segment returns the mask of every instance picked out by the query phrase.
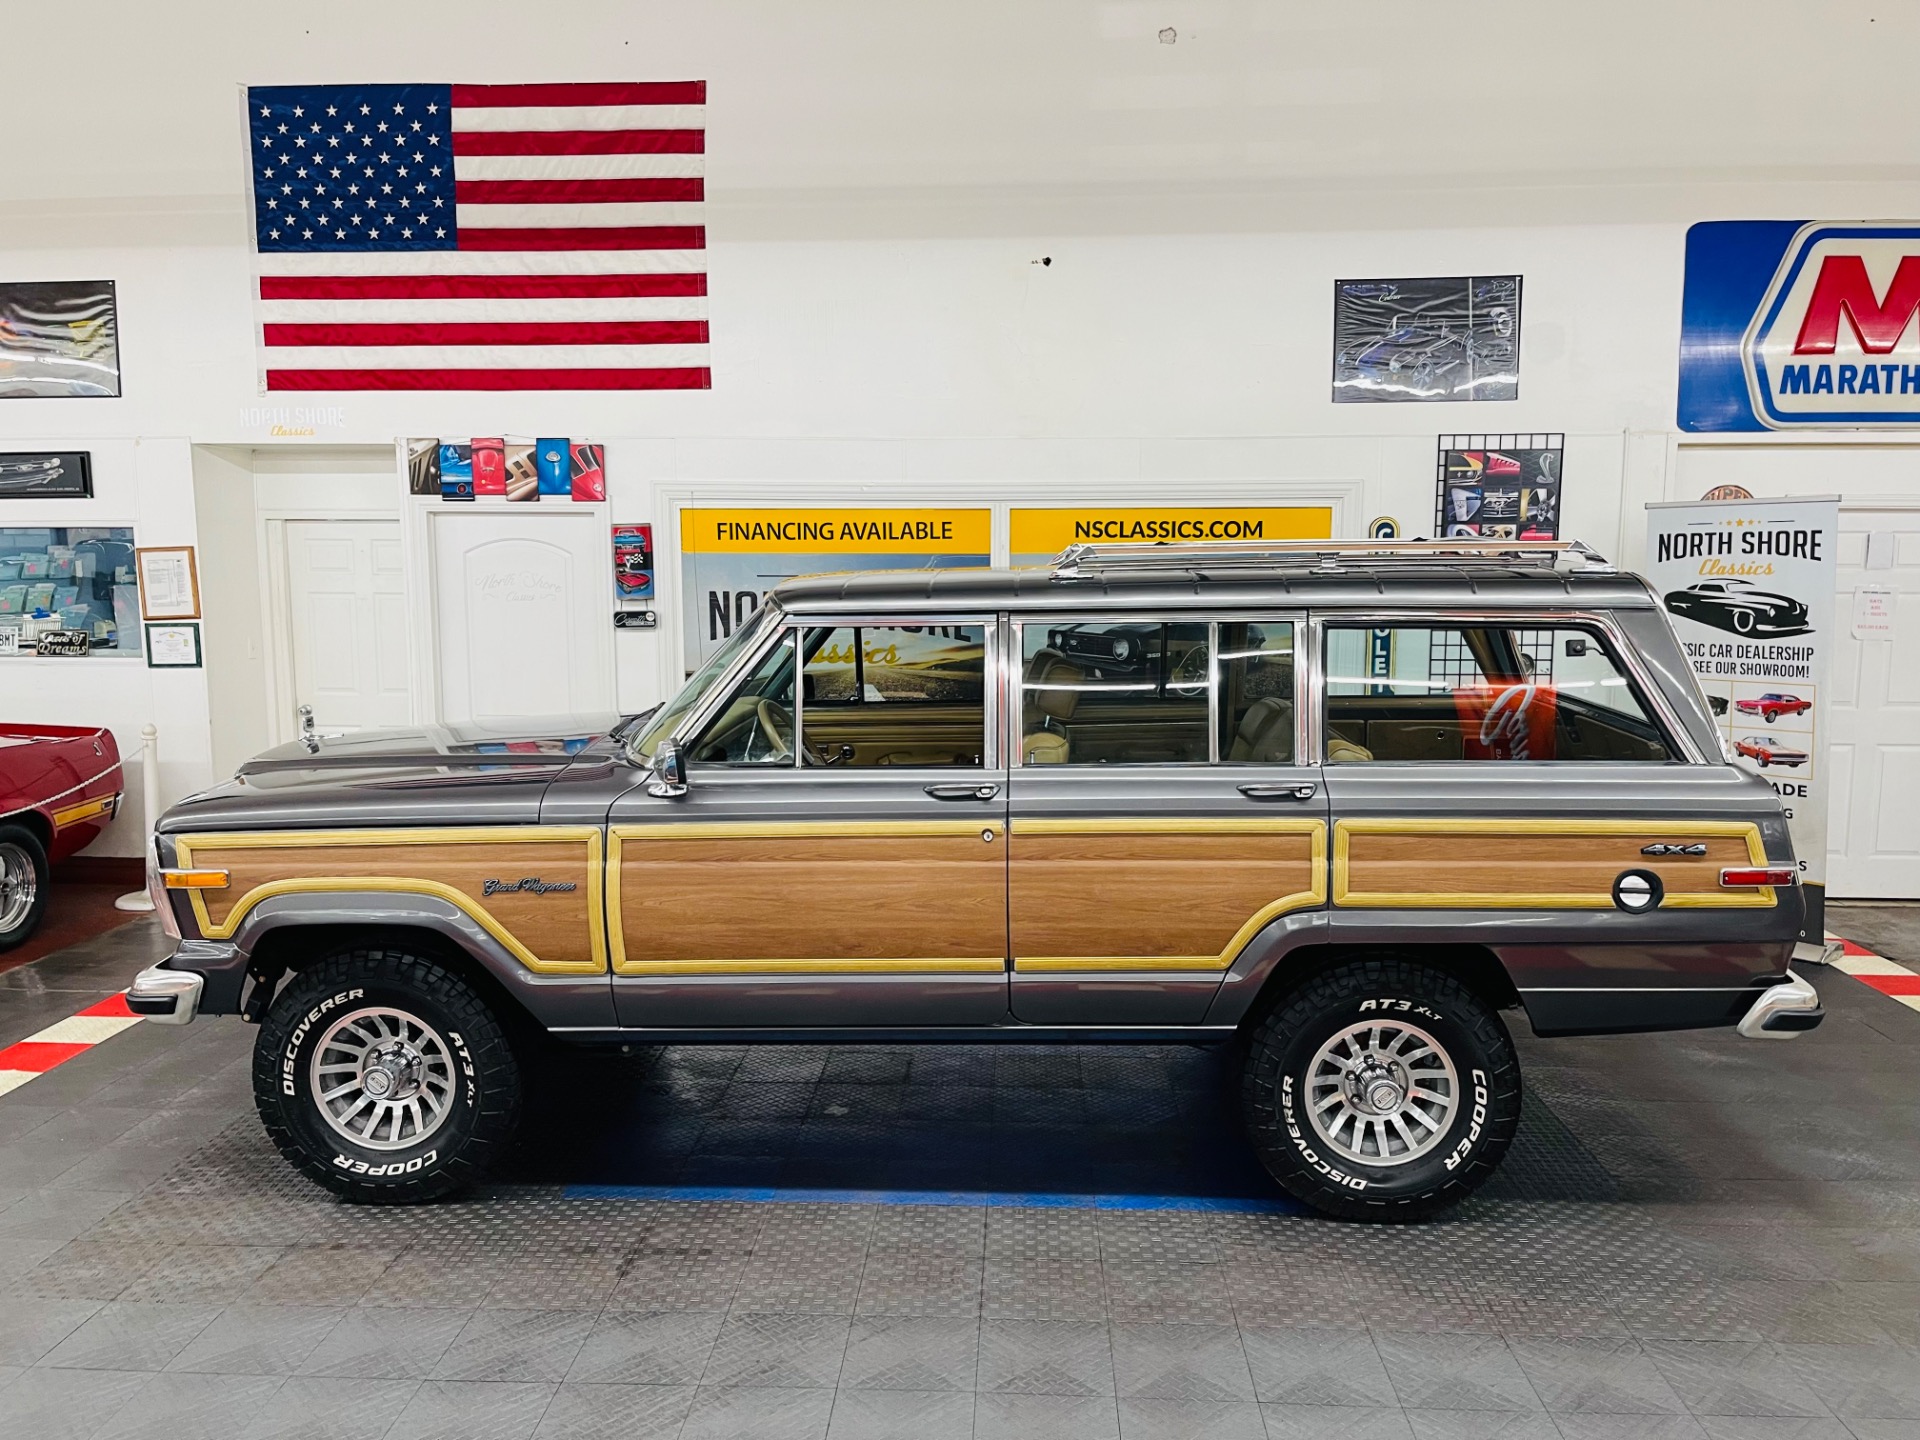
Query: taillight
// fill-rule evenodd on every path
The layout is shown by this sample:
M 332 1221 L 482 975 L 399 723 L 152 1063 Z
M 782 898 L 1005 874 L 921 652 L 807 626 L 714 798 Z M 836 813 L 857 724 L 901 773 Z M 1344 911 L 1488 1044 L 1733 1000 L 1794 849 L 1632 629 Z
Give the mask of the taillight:
M 1734 867 L 1721 869 L 1720 884 L 1723 888 L 1756 888 L 1774 886 L 1789 886 L 1797 883 L 1797 870 L 1791 866 L 1776 866 L 1772 867 Z

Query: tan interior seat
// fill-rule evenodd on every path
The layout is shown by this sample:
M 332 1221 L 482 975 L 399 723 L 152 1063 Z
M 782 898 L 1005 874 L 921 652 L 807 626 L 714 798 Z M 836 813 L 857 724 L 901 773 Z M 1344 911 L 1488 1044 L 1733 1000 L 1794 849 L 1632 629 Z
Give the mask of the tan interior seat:
M 1326 744 L 1326 757 L 1329 763 L 1345 763 L 1373 761 L 1375 757 L 1373 752 L 1364 747 L 1336 735 L 1330 735 Z
M 1066 764 L 1070 754 L 1070 740 L 1063 727 L 1075 712 L 1085 672 L 1054 649 L 1039 650 L 1028 665 L 1024 686 L 1022 764 Z
M 1249 706 L 1237 729 L 1227 758 L 1232 761 L 1255 763 L 1283 762 L 1292 759 L 1293 713 L 1290 703 L 1278 697 L 1264 697 Z

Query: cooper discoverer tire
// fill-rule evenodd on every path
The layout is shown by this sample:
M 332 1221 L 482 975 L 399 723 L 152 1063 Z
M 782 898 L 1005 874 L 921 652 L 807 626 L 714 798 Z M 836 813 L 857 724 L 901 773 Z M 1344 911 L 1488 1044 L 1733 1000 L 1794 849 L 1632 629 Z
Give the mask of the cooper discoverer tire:
M 1386 957 L 1352 961 L 1315 976 L 1258 1022 L 1252 1032 L 1242 1082 L 1243 1113 L 1250 1141 L 1270 1174 L 1293 1196 L 1326 1214 L 1351 1219 L 1398 1222 L 1423 1217 L 1464 1199 L 1494 1171 L 1512 1141 L 1521 1108 L 1521 1078 L 1511 1039 L 1497 1012 L 1453 976 L 1415 963 Z
M 448 1195 L 475 1181 L 511 1141 L 520 1108 L 520 1075 L 508 1037 L 482 998 L 465 980 L 435 962 L 397 950 L 362 949 L 326 957 L 294 975 L 264 1018 L 255 1045 L 253 1071 L 256 1104 L 268 1134 L 289 1162 L 315 1181 L 361 1203 L 417 1203 Z
M 0 952 L 12 949 L 25 942 L 38 928 L 48 904 L 49 865 L 46 851 L 34 833 L 21 825 L 0 824 Z

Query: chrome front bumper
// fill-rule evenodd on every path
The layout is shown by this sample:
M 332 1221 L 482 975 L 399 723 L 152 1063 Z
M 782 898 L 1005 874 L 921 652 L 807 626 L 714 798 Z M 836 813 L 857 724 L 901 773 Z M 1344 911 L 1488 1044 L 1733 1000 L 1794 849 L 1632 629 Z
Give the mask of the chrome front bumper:
M 1768 989 L 1756 1000 L 1738 1026 L 1738 1033 L 1748 1039 L 1791 1039 L 1801 1033 L 1816 1028 L 1825 1018 L 1818 993 L 1812 985 L 1789 970 L 1786 981 Z
M 185 1025 L 195 1018 L 204 988 L 204 977 L 197 973 L 156 966 L 139 972 L 126 994 L 126 1003 L 133 1013 L 157 1024 Z

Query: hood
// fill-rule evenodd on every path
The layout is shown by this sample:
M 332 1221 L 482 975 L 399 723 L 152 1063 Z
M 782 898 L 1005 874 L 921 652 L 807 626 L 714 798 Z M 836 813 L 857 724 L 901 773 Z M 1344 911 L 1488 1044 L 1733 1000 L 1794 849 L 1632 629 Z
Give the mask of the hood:
M 578 764 L 613 764 L 619 757 L 620 717 L 602 715 L 514 721 L 510 728 L 472 724 L 326 734 L 276 747 L 243 763 L 229 782 L 180 800 L 155 827 L 162 833 L 221 829 L 495 825 L 536 823 L 544 791 L 561 773 Z

